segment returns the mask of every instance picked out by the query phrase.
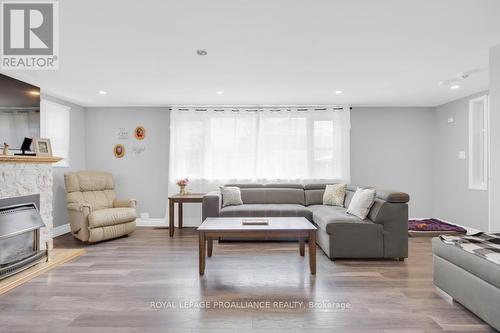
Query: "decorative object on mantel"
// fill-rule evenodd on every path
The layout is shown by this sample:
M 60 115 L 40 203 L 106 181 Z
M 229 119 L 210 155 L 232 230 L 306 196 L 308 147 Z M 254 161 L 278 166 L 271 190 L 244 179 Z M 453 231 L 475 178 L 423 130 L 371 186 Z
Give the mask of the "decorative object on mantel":
M 177 181 L 177 185 L 178 185 L 180 189 L 179 191 L 179 195 L 187 195 L 188 193 L 185 189 L 185 188 L 189 182 L 189 179 L 187 178 L 183 178 L 185 179 L 180 179 Z
M 9 152 L 9 145 L 5 142 L 4 141 L 3 155 L 8 156 Z
M 136 127 L 134 132 L 135 134 L 135 138 L 138 140 L 143 140 L 145 137 L 146 133 L 146 129 L 142 126 L 137 126 L 139 127 Z
M 36 156 L 40 156 L 51 157 L 52 155 L 52 151 L 50 139 L 46 138 L 34 138 L 34 148 Z
M 125 153 L 125 149 L 124 145 L 120 144 L 116 144 L 114 148 L 114 154 L 116 158 L 120 158 L 124 157 Z
M 25 137 L 22 144 L 20 149 L 21 151 L 21 153 L 16 153 L 13 155 L 32 156 L 36 156 L 36 153 L 31 153 L 31 146 L 33 141 L 33 139 L 31 138 Z M 26 152 L 30 152 L 30 153 L 26 153 Z

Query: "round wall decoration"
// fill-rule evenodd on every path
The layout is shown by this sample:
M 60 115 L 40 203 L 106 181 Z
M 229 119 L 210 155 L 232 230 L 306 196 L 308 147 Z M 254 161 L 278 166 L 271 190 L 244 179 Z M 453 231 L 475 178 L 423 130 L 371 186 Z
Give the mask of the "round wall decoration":
M 137 127 L 136 127 L 134 132 L 135 134 L 135 138 L 138 140 L 143 140 L 145 138 L 146 132 L 145 128 L 143 126 L 139 126 Z
M 122 158 L 125 154 L 125 149 L 124 145 L 120 144 L 116 144 L 114 148 L 114 154 L 116 158 Z

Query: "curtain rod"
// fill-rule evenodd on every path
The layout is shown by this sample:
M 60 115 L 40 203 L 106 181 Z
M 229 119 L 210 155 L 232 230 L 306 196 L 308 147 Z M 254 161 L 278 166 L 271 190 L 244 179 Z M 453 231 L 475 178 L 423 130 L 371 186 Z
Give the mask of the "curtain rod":
M 266 108 L 271 109 L 294 108 L 314 108 L 318 109 L 323 108 L 331 108 L 335 109 L 340 110 L 344 109 L 346 107 L 339 105 L 173 105 L 168 108 L 171 112 L 173 108 L 190 108 L 194 109 L 217 108 L 238 108 L 257 109 Z M 352 107 L 349 106 L 349 110 L 352 110 Z

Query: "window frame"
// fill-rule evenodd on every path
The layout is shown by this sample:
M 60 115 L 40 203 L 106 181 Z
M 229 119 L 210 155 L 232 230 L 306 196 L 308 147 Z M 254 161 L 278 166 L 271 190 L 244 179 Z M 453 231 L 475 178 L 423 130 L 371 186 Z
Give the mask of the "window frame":
M 488 95 L 484 95 L 470 100 L 469 99 L 468 122 L 468 187 L 472 190 L 488 190 L 489 168 L 489 99 Z M 481 182 L 477 182 L 474 178 L 474 157 L 476 154 L 474 147 L 474 135 L 478 129 L 474 127 L 474 115 L 476 103 L 483 103 L 484 107 L 483 112 L 484 113 L 483 120 L 483 125 L 482 129 L 483 133 L 483 154 L 484 158 L 483 165 L 483 178 Z
M 71 122 L 71 107 L 67 105 L 52 101 L 53 100 L 44 99 L 42 98 L 40 102 L 40 138 L 48 138 L 47 131 L 47 111 L 46 109 L 48 105 L 53 104 L 63 109 L 67 112 L 67 130 L 68 134 L 67 139 L 67 156 L 57 156 L 63 158 L 58 162 L 51 165 L 56 168 L 70 168 L 70 160 L 71 138 L 71 130 L 70 126 Z M 53 140 L 49 137 L 51 140 L 51 145 Z M 53 152 L 55 154 L 54 149 Z
M 315 108 L 297 110 L 293 107 L 284 106 L 280 107 L 259 107 L 257 112 L 252 109 L 235 106 L 233 107 L 221 107 L 216 110 L 210 107 L 205 108 L 195 107 L 173 107 L 170 114 L 170 169 L 169 173 L 172 179 L 185 177 L 188 173 L 194 187 L 198 183 L 204 186 L 210 183 L 218 184 L 254 181 L 289 181 L 298 182 L 337 181 L 350 182 L 350 109 L 347 105 L 341 108 L 333 106 L 319 109 Z M 249 135 L 249 139 L 253 139 L 253 149 L 254 159 L 252 165 L 241 169 L 244 173 L 239 174 L 234 168 L 220 175 L 205 168 L 213 165 L 207 159 L 207 155 L 214 155 L 210 148 L 209 129 L 205 128 L 213 119 L 220 117 L 238 118 L 244 117 L 256 120 L 256 124 Z M 283 166 L 278 163 L 269 165 L 259 162 L 268 160 L 269 149 L 262 140 L 267 140 L 266 129 L 269 125 L 267 121 L 276 117 L 285 119 L 289 122 L 296 118 L 305 118 L 306 135 L 301 143 L 306 142 L 305 157 L 306 165 L 301 165 L 300 171 L 295 164 L 293 171 L 286 168 L 277 174 L 275 169 Z M 200 170 L 188 172 L 184 169 L 187 162 L 182 162 L 185 156 L 177 158 L 181 144 L 185 145 L 185 141 L 178 138 L 179 133 L 186 135 L 185 131 L 181 129 L 189 122 L 191 117 L 202 123 L 205 130 L 203 144 L 209 146 L 201 150 L 198 155 L 205 158 Z M 313 159 L 314 148 L 313 131 L 314 122 L 320 120 L 330 120 L 334 128 L 332 140 L 339 143 L 334 144 L 332 148 L 333 158 L 326 160 L 332 166 L 328 168 L 323 167 L 317 168 Z M 263 167 L 273 172 L 262 172 Z M 300 130 L 293 125 L 291 131 Z M 201 191 L 206 188 L 196 189 Z M 301 124 L 300 129 L 304 128 Z

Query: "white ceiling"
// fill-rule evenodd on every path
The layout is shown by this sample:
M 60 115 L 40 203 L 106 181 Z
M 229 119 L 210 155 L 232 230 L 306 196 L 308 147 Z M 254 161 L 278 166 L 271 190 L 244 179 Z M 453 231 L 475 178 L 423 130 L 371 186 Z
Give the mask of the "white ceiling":
M 463 82 L 461 89 L 453 90 L 438 85 L 439 81 L 452 78 L 459 72 L 478 68 L 487 69 L 489 48 L 500 43 L 500 1 L 496 0 L 257 0 L 189 0 L 175 1 L 74 0 L 60 2 L 60 69 L 56 71 L 42 71 L 2 72 L 40 86 L 44 92 L 86 106 L 101 105 L 240 104 L 337 104 L 399 106 L 435 106 L 488 88 L 488 71 L 475 75 Z M 207 49 L 208 55 L 203 57 L 196 55 L 196 49 Z M 97 93 L 103 89 L 109 93 L 103 97 Z M 339 89 L 345 91 L 341 96 L 334 93 Z M 219 90 L 225 91 L 222 96 L 215 93 Z

